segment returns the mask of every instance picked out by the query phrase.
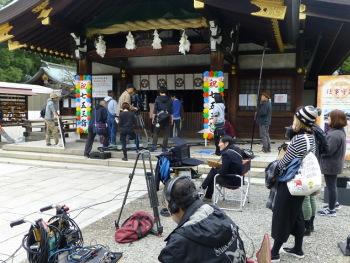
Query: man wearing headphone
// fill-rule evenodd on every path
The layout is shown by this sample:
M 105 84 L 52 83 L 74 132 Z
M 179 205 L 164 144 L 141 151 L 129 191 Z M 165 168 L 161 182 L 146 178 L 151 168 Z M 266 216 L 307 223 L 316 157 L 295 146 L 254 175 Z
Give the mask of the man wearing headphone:
M 161 252 L 158 258 L 160 262 L 169 263 L 241 263 L 246 262 L 246 256 L 243 243 L 238 232 L 238 228 L 229 217 L 216 207 L 203 203 L 200 199 L 194 184 L 188 176 L 180 176 L 170 181 L 165 188 L 165 197 L 167 201 L 169 210 L 173 219 L 178 225 L 166 239 L 167 245 Z

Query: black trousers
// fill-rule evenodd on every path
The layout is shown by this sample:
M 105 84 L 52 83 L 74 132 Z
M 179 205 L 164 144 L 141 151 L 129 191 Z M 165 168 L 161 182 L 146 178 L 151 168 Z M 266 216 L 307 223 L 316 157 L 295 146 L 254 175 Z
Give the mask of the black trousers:
M 337 175 L 327 175 L 325 174 L 324 176 L 328 192 L 329 204 L 329 208 L 330 210 L 334 210 L 337 199 Z
M 285 243 L 290 235 L 294 235 L 295 239 L 295 248 L 298 250 L 302 250 L 303 237 L 305 230 L 304 219 L 302 209 L 302 204 L 305 196 L 292 196 L 289 191 L 286 183 L 278 183 L 276 196 L 275 203 L 273 210 L 272 224 L 272 228 L 271 235 L 276 245 L 274 245 L 273 250 L 274 256 L 278 252 L 283 243 Z
M 168 146 L 168 140 L 170 133 L 170 129 L 171 127 L 169 123 L 167 122 L 163 124 L 160 124 L 160 127 L 154 127 L 153 143 L 153 147 L 155 147 L 157 146 L 158 138 L 159 135 L 161 130 L 163 130 L 163 141 L 162 148 L 167 148 Z
M 139 149 L 139 140 L 137 134 L 133 131 L 129 130 L 125 131 L 126 130 L 122 131 L 121 130 L 120 136 L 120 140 L 122 144 L 122 149 L 124 157 L 127 157 L 126 141 L 128 135 L 130 140 L 135 140 L 135 142 L 137 150 Z
M 216 168 L 212 168 L 204 181 L 203 180 L 202 187 L 203 189 L 207 189 L 206 192 L 205 197 L 209 199 L 211 199 L 214 191 L 214 179 L 216 174 L 218 173 Z M 235 176 L 229 175 L 221 175 L 217 177 L 217 183 L 220 185 L 228 185 L 232 187 L 240 186 L 241 182 L 240 178 Z
M 92 127 L 89 127 L 88 130 L 88 135 L 87 140 L 85 145 L 84 156 L 88 156 L 90 153 L 91 152 L 95 137 L 97 134 L 94 132 Z M 108 135 L 106 134 L 104 135 L 100 135 L 100 142 L 104 145 L 102 146 L 107 147 L 109 143 L 108 140 Z

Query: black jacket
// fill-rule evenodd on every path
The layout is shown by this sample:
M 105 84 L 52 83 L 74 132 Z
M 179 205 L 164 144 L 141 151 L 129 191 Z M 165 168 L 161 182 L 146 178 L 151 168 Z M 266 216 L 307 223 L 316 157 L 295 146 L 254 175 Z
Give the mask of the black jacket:
M 272 109 L 270 100 L 268 101 L 261 102 L 261 103 L 258 108 L 257 115 L 257 123 L 260 125 L 271 125 L 271 119 Z
M 237 147 L 233 145 L 221 151 L 222 163 L 222 165 L 220 169 L 219 168 L 217 172 L 221 175 L 234 174 L 242 175 L 243 170 L 242 159 L 242 150 Z
M 171 116 L 172 114 L 172 102 L 171 98 L 165 95 L 161 95 L 157 97 L 155 101 L 154 112 L 155 115 L 161 111 L 167 111 Z
M 108 116 L 107 110 L 106 108 L 100 105 L 99 105 L 93 110 L 92 111 L 92 118 L 89 124 L 90 127 L 92 128 L 95 122 L 95 118 L 96 119 L 96 123 L 107 123 L 107 114 Z
M 217 208 L 204 203 L 200 200 L 197 200 L 187 209 L 182 220 L 174 231 L 166 238 L 167 243 L 166 247 L 162 250 L 158 258 L 160 262 L 167 263 L 246 263 L 246 257 L 243 243 L 238 232 L 238 228 L 229 217 Z
M 119 115 L 119 126 L 122 132 L 130 131 L 134 131 L 137 125 L 137 121 L 135 113 L 130 111 L 121 111 Z

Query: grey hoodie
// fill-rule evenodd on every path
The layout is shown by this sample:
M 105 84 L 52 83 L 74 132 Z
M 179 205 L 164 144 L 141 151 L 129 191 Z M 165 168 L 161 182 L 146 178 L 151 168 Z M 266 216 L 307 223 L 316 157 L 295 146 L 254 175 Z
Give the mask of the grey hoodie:
M 225 121 L 225 107 L 224 103 L 215 103 L 214 106 L 212 113 L 212 117 L 216 117 L 216 124 L 222 123 L 222 125 Z

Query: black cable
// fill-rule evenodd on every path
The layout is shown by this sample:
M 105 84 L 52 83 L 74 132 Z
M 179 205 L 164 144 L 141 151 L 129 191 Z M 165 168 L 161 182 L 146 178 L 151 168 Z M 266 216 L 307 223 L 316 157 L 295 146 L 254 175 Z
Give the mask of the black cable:
M 115 195 L 112 199 L 105 201 L 97 203 L 92 204 L 87 206 L 78 208 L 71 211 L 70 212 L 70 213 L 81 210 L 76 216 L 72 218 L 73 220 L 77 218 L 81 213 L 90 208 L 95 206 L 111 202 L 115 200 L 123 200 L 121 199 L 115 199 L 119 196 L 126 193 L 127 192 L 123 192 Z M 134 190 L 128 192 L 145 192 L 148 190 L 143 190 L 144 189 L 140 190 Z

